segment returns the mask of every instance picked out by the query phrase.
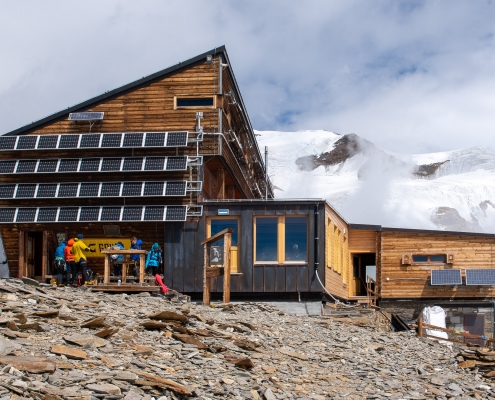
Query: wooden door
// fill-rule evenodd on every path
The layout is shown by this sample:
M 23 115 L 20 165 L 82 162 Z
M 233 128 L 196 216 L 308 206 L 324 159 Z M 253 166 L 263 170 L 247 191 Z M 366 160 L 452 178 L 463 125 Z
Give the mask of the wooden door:
M 464 330 L 474 335 L 480 336 L 484 335 L 485 321 L 485 316 L 482 314 L 464 314 Z M 464 338 L 464 343 L 474 343 L 483 346 L 484 342 L 482 339 L 478 339 Z
M 34 277 L 35 275 L 35 239 L 33 236 L 29 235 L 27 236 L 26 257 L 26 275 L 29 277 Z
M 352 266 L 353 264 L 352 273 L 351 283 L 350 287 L 351 291 L 350 295 L 353 296 L 357 296 L 360 294 L 361 280 L 360 282 L 361 276 L 360 278 L 361 264 L 361 259 L 359 256 L 353 255 L 352 258 Z

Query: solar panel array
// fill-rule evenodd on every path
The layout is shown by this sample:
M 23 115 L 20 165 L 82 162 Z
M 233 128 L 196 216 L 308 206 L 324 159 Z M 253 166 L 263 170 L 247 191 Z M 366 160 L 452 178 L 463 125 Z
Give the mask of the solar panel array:
M 431 285 L 462 285 L 462 277 L 460 269 L 454 269 L 450 270 L 431 270 Z
M 70 113 L 68 119 L 74 121 L 83 121 L 98 120 L 102 120 L 104 117 L 104 112 L 79 112 L 77 113 Z
M 466 285 L 495 285 L 495 269 L 466 269 Z
M 201 181 L 155 181 L 137 182 L 133 182 L 96 182 L 68 183 L 12 184 L 0 184 L 0 199 L 41 198 L 96 197 L 130 197 L 153 196 L 185 196 L 188 191 L 201 191 Z
M 198 156 L 164 156 L 162 157 L 139 157 L 105 158 L 93 158 L 47 159 L 0 160 L 0 174 L 27 173 L 44 173 L 67 172 L 108 172 L 131 171 L 184 171 L 189 166 L 202 164 L 202 157 Z
M 188 216 L 197 216 L 199 213 L 192 211 L 190 214 L 188 206 L 177 205 L 179 206 L 108 206 L 86 207 L 35 207 L 13 208 L 0 208 L 0 223 L 41 222 L 88 222 L 113 221 L 185 221 Z M 202 206 L 195 206 L 200 209 L 202 215 Z
M 140 147 L 186 147 L 189 141 L 193 142 L 202 141 L 202 134 L 195 132 L 178 131 L 176 132 L 143 132 L 121 133 L 87 134 L 36 135 L 30 136 L 0 136 L 0 150 L 21 150 L 54 149 L 117 148 Z

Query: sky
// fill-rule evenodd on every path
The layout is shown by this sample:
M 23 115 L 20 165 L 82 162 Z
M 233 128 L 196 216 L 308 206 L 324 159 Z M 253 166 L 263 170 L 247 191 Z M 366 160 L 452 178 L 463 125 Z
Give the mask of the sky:
M 322 129 L 343 134 L 354 133 L 389 151 L 405 153 L 425 153 L 479 146 L 494 151 L 495 115 L 495 0 L 370 1 L 338 0 L 312 1 L 308 0 L 190 1 L 60 0 L 0 2 L 0 135 L 221 45 L 225 45 L 254 129 L 292 131 L 312 129 Z

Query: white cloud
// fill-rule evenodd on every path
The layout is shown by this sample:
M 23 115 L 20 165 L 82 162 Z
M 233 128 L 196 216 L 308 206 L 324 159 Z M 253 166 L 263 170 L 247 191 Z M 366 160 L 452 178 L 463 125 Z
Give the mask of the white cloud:
M 108 0 L 104 2 L 94 0 L 32 1 L 3 3 L 0 18 L 0 111 L 0 129 L 3 133 L 191 57 L 222 44 L 226 46 L 254 127 L 273 130 L 324 129 L 345 133 L 354 132 L 387 149 L 405 152 L 437 151 L 476 145 L 495 149 L 491 139 L 495 124 L 495 76 L 494 35 L 495 5 L 488 1 L 469 2 L 448 0 L 431 2 L 413 1 L 277 1 L 221 2 L 153 0 L 138 2 Z

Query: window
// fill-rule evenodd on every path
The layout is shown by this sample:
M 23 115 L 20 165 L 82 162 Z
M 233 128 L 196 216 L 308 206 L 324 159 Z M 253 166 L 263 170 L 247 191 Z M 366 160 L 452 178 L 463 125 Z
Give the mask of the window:
M 205 107 L 212 108 L 216 105 L 213 97 L 175 97 L 175 108 L 186 107 Z
M 229 228 L 234 229 L 234 231 L 231 236 L 231 246 L 230 257 L 231 273 L 240 273 L 240 267 L 239 258 L 240 256 L 238 240 L 239 226 L 239 218 L 230 216 L 228 217 L 211 217 L 207 219 L 207 237 L 210 237 L 220 232 L 225 229 Z M 224 240 L 220 239 L 211 244 L 214 246 L 224 246 Z
M 446 263 L 446 255 L 413 255 L 412 258 L 413 263 Z
M 281 217 L 257 217 L 254 224 L 255 262 L 262 263 L 303 263 L 307 262 L 307 218 L 299 216 L 291 217 Z

